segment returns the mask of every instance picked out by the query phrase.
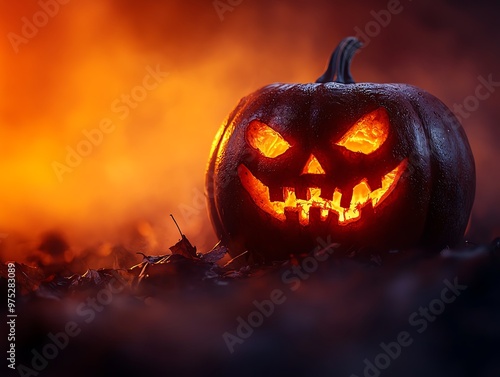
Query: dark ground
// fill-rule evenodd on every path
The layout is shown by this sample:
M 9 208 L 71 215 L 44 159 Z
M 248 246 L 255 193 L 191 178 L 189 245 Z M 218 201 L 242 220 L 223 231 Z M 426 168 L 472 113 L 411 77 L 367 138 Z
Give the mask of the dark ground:
M 278 266 L 237 270 L 221 269 L 209 260 L 175 256 L 164 263 L 148 264 L 139 282 L 139 273 L 144 264 L 129 271 L 100 270 L 69 278 L 45 277 L 42 271 L 18 265 L 16 269 L 18 284 L 17 314 L 16 365 L 22 364 L 43 376 L 265 376 L 450 376 L 500 377 L 500 239 L 489 245 L 469 247 L 454 251 L 447 250 L 434 257 L 421 257 L 417 251 L 408 253 L 399 260 L 378 265 L 376 261 L 362 263 L 351 260 L 337 260 L 327 254 L 318 254 L 324 261 L 314 263 L 312 259 L 294 260 Z M 67 346 L 54 351 L 49 334 L 62 333 L 72 320 L 79 332 L 75 337 L 68 336 Z M 237 337 L 238 317 L 249 320 L 259 325 L 243 331 L 246 339 L 235 340 L 229 333 Z M 273 310 L 267 301 L 268 317 L 257 315 L 254 300 L 261 302 L 275 298 Z M 39 359 L 32 365 L 35 353 L 43 351 L 58 353 L 46 366 Z M 20 375 L 6 367 L 3 360 L 2 375 Z M 223 338 L 234 340 L 232 354 Z M 368 363 L 378 363 L 382 369 L 367 368 Z M 87 299 L 97 298 L 95 311 Z M 6 278 L 1 278 L 2 292 L 6 290 Z M 398 336 L 403 345 L 395 346 Z M 429 315 L 420 311 L 430 307 Z M 391 348 L 385 352 L 381 343 Z M 111 295 L 107 283 L 114 287 Z

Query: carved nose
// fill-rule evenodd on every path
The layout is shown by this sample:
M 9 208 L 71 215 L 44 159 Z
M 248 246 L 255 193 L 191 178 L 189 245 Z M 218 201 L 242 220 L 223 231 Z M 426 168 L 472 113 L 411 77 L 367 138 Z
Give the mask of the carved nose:
M 301 174 L 325 174 L 325 172 L 321 165 L 317 159 L 313 154 L 311 154 L 305 165 L 303 170 Z

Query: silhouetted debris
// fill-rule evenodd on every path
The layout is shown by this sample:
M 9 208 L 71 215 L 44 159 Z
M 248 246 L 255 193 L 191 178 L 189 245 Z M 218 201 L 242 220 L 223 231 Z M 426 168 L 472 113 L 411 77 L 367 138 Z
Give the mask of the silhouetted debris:
M 143 257 L 143 262 L 145 262 L 151 264 L 160 262 L 161 260 L 169 257 L 169 255 L 152 256 L 148 256 L 143 253 L 139 252 L 136 254 L 144 256 Z
M 229 265 L 220 267 L 217 263 L 228 253 L 227 247 L 219 243 L 206 254 L 196 254 L 196 248 L 190 242 L 186 236 L 182 235 L 180 241 L 170 248 L 172 254 L 150 256 L 140 252 L 136 253 L 143 256 L 143 261 L 127 269 L 88 269 L 85 273 L 66 276 L 60 273 L 54 273 L 52 266 L 44 266 L 32 267 L 16 263 L 17 272 L 16 281 L 22 293 L 34 293 L 39 297 L 54 299 L 59 299 L 70 294 L 105 288 L 112 279 L 118 278 L 138 295 L 143 296 L 150 294 L 157 290 L 170 290 L 201 286 L 208 284 L 220 284 L 222 280 L 247 277 L 249 273 L 232 269 Z M 0 265 L 0 276 L 7 278 L 7 265 Z
M 219 242 L 208 252 L 204 254 L 201 254 L 200 257 L 203 261 L 210 263 L 215 263 L 222 259 L 226 254 L 227 254 L 228 250 L 222 243 L 223 242 Z
M 181 255 L 187 258 L 198 258 L 196 252 L 196 247 L 193 246 L 184 234 L 182 237 L 176 244 L 169 248 L 172 252 L 174 254 Z
M 220 242 L 206 253 L 196 253 L 196 247 L 192 245 L 186 236 L 181 233 L 181 240 L 170 248 L 171 254 L 152 256 L 139 252 L 144 258 L 141 262 L 127 269 L 88 269 L 85 273 L 66 276 L 54 273 L 50 266 L 32 267 L 22 264 L 16 263 L 16 281 L 21 294 L 35 293 L 37 297 L 60 298 L 75 293 L 101 289 L 107 286 L 112 279 L 120 279 L 136 296 L 145 296 L 154 295 L 159 292 L 198 288 L 205 286 L 226 285 L 230 280 L 261 277 L 284 268 L 299 268 L 302 260 L 308 255 L 291 256 L 289 260 L 265 265 L 247 265 L 243 257 L 247 251 L 225 263 L 221 263 L 228 254 L 228 248 Z M 496 239 L 488 246 L 477 246 L 459 251 L 451 250 L 444 250 L 437 259 L 433 259 L 433 263 L 451 263 L 455 260 L 467 259 L 468 265 L 482 264 L 488 253 L 498 259 L 500 239 Z M 406 251 L 406 256 L 397 261 L 400 267 L 416 264 L 422 254 L 416 251 Z M 4 263 L 0 268 L 0 276 L 7 278 L 7 267 Z M 372 260 L 372 267 L 381 266 L 381 260 Z M 54 237 L 53 244 L 60 244 Z
M 18 354 L 19 362 L 29 366 L 33 358 L 32 348 L 41 353 L 51 339 L 46 334 L 60 334 L 70 321 L 75 321 L 82 331 L 56 359 L 50 361 L 50 376 L 65 377 L 71 367 L 86 376 L 95 374 L 95 365 L 88 360 L 99 360 L 104 367 L 102 375 L 131 375 L 130 370 L 159 376 L 167 370 L 171 375 L 202 375 L 235 376 L 244 367 L 247 375 L 260 375 L 262 371 L 283 370 L 290 376 L 363 375 L 367 360 L 373 363 L 385 349 L 396 350 L 397 337 L 404 332 L 411 336 L 411 346 L 400 347 L 400 357 L 382 372 L 384 376 L 399 377 L 458 375 L 455 371 L 466 370 L 470 376 L 497 376 L 500 365 L 497 355 L 500 344 L 499 314 L 500 259 L 494 255 L 498 250 L 498 239 L 491 243 L 455 250 L 446 250 L 431 256 L 420 250 L 400 251 L 400 258 L 382 263 L 328 257 L 328 253 L 303 255 L 269 265 L 237 265 L 246 261 L 244 256 L 228 262 L 227 249 L 221 243 L 205 254 L 187 257 L 181 254 L 143 255 L 143 261 L 128 269 L 89 269 L 86 273 L 67 276 L 49 275 L 42 269 L 16 264 L 16 271 L 23 273 L 24 279 L 18 279 L 18 286 L 26 285 L 18 299 L 19 323 L 17 345 L 28 352 Z M 228 344 L 223 337 L 227 332 L 243 340 Z M 0 283 L 5 284 L 6 269 L 2 264 Z M 213 370 L 207 371 L 207 359 L 215 365 Z
M 31 293 L 38 289 L 41 283 L 47 276 L 43 270 L 39 268 L 25 265 L 25 264 L 14 262 L 15 268 L 15 278 L 18 288 L 21 294 Z M 7 279 L 8 277 L 8 263 L 0 264 L 0 277 Z

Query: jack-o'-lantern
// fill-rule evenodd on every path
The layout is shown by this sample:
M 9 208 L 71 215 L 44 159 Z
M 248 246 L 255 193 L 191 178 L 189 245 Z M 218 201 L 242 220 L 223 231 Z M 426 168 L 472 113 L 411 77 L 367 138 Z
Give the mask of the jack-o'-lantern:
M 382 254 L 398 249 L 417 247 L 433 250 L 455 245 L 463 236 L 471 210 L 475 189 L 475 171 L 473 157 L 464 131 L 456 118 L 441 101 L 422 90 L 406 84 L 354 83 L 350 73 L 350 62 L 360 43 L 356 38 L 345 38 L 333 53 L 327 72 L 314 84 L 271 84 L 242 99 L 221 127 L 214 141 L 207 171 L 207 194 L 211 219 L 218 236 L 228 245 L 233 256 L 247 250 L 257 259 L 268 261 L 282 259 L 293 253 L 304 253 L 315 247 L 319 238 L 330 239 L 340 244 L 344 252 L 366 254 L 375 252 Z

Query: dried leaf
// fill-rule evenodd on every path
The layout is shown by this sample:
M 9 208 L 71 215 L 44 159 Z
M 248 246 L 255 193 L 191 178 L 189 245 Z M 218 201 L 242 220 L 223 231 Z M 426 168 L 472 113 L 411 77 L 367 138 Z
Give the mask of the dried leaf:
M 173 246 L 169 248 L 172 252 L 174 254 L 181 255 L 187 258 L 195 258 L 197 259 L 198 257 L 196 253 L 196 247 L 193 246 L 184 234 L 182 237 L 180 241 L 178 242 Z
M 228 250 L 222 243 L 223 242 L 218 242 L 210 251 L 204 254 L 201 254 L 201 259 L 206 262 L 211 263 L 215 263 L 219 261 L 221 259 L 227 254 Z
M 43 280 L 47 277 L 45 273 L 40 268 L 28 266 L 24 264 L 15 262 L 16 278 L 16 282 L 18 285 L 18 289 L 20 289 L 22 294 L 35 291 L 39 287 Z M 0 264 L 0 276 L 8 280 L 8 264 L 6 263 L 4 264 Z

